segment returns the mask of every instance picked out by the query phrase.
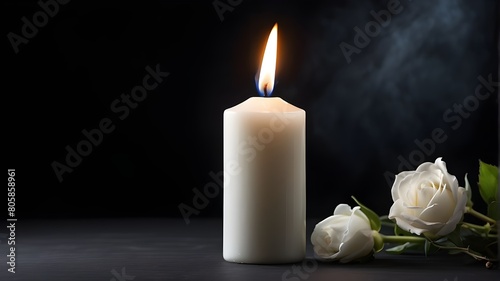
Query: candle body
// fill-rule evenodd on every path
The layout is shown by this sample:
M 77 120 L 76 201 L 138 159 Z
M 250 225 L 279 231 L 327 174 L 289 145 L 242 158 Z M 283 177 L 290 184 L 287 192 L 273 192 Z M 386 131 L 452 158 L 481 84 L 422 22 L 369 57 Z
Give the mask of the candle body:
M 265 264 L 298 262 L 305 258 L 306 232 L 305 147 L 305 111 L 292 105 L 277 97 L 252 97 L 236 106 L 225 110 L 224 115 L 224 196 L 223 241 L 223 256 L 226 261 L 242 263 L 252 263 Z

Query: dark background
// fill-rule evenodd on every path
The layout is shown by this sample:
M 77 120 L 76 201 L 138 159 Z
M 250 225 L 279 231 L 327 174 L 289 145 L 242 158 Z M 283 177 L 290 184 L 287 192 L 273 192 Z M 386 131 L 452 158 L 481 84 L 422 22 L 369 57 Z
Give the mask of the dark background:
M 498 81 L 498 1 L 401 1 L 402 10 L 363 48 L 347 62 L 339 46 L 342 41 L 354 46 L 355 27 L 363 28 L 374 17 L 369 13 L 387 9 L 387 1 L 243 1 L 219 17 L 212 1 L 72 1 L 59 7 L 59 12 L 15 53 L 7 36 L 11 32 L 20 35 L 24 16 L 31 21 L 35 12 L 42 10 L 36 1 L 7 0 L 2 2 L 4 103 L 7 117 L 3 135 L 6 167 L 16 169 L 16 202 L 18 218 L 168 217 L 182 218 L 178 206 L 182 203 L 193 207 L 194 188 L 202 191 L 205 184 L 214 181 L 208 173 L 222 170 L 222 114 L 225 109 L 257 94 L 254 81 L 267 37 L 274 23 L 279 23 L 279 41 L 277 83 L 274 94 L 307 111 L 307 217 L 326 217 L 341 202 L 352 204 L 351 194 L 381 214 L 387 213 L 391 204 L 390 181 L 383 175 L 399 173 L 401 160 L 419 149 L 414 140 L 430 139 L 435 128 L 442 129 L 448 138 L 417 162 L 432 161 L 441 156 L 463 187 L 466 172 L 474 188 L 477 182 L 478 160 L 498 164 L 498 88 L 469 115 L 456 119 L 459 114 L 452 112 L 453 123 L 442 115 L 474 94 L 480 76 Z M 81 131 L 98 128 L 100 120 L 110 117 L 116 127 L 59 183 L 51 165 L 55 161 L 65 165 L 66 145 L 75 148 L 85 138 Z M 121 121 L 109 108 L 113 101 L 142 83 L 148 65 L 154 69 L 157 64 L 170 75 Z M 222 190 L 205 208 L 191 217 L 222 217 Z M 477 208 L 482 212 L 478 191 L 473 191 Z

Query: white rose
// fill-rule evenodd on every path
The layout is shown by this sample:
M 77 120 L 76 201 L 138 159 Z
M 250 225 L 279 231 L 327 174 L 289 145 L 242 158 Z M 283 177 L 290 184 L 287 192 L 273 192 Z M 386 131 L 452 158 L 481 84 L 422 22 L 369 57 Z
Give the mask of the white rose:
M 369 220 L 361 210 L 359 206 L 352 208 L 345 204 L 341 204 L 336 207 L 333 215 L 325 219 L 317 224 L 311 236 L 311 241 L 313 245 L 316 255 L 325 260 L 331 260 L 346 263 L 356 259 L 365 257 L 372 252 L 374 244 L 372 233 Z
M 456 177 L 447 172 L 446 163 L 441 160 L 441 158 L 437 158 L 435 163 L 427 162 L 423 163 L 414 171 L 402 172 L 397 175 L 391 191 L 394 202 L 390 210 L 389 219 L 395 219 L 398 226 L 402 229 L 419 235 L 423 233 L 431 237 L 447 235 L 455 229 L 457 224 L 464 215 L 467 199 L 466 191 L 463 187 L 459 187 Z

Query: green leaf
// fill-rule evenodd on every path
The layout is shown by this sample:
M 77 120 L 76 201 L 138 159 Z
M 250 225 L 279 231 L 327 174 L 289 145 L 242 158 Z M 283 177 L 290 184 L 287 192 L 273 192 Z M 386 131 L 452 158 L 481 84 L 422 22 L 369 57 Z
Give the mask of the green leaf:
M 379 219 L 381 221 L 381 225 L 385 226 L 394 227 L 396 225 L 394 221 L 388 218 L 388 215 L 382 215 L 384 216 L 380 216 Z
M 454 231 L 450 233 L 447 235 L 447 239 L 457 246 L 462 247 L 464 246 L 463 243 L 461 235 L 461 226 L 459 225 L 458 224 Z
M 387 253 L 396 254 L 400 254 L 406 251 L 406 250 L 415 249 L 419 249 L 421 248 L 421 244 L 409 242 L 407 242 L 405 243 L 400 245 L 387 249 L 386 250 Z
M 432 244 L 429 240 L 425 240 L 424 251 L 425 256 L 427 257 L 430 251 L 431 246 Z
M 373 211 L 362 204 L 353 196 L 350 197 L 359 205 L 361 210 L 368 218 L 370 222 L 371 229 L 377 231 L 377 232 L 380 231 L 381 227 L 381 222 L 379 216 Z
M 500 216 L 499 214 L 498 203 L 497 201 L 494 201 L 490 203 L 489 202 L 487 212 L 487 216 L 495 220 L 499 220 Z
M 448 239 L 445 235 L 445 237 L 442 237 L 434 241 L 431 241 L 436 244 L 443 243 L 449 240 Z
M 416 236 L 411 233 L 402 229 L 396 224 L 394 228 L 394 234 L 398 236 Z
M 497 244 L 498 242 L 497 237 L 486 237 L 483 235 L 473 231 L 469 229 L 462 229 L 461 234 L 462 239 L 463 243 L 463 247 L 458 248 L 457 250 L 463 249 L 463 253 L 471 255 L 471 254 L 480 256 L 484 256 L 496 259 L 497 257 Z M 490 250 L 490 245 L 494 246 Z M 449 250 L 454 250 L 453 248 Z
M 462 249 L 453 249 L 455 250 L 450 250 L 449 249 L 448 254 L 453 255 L 464 253 L 464 250 Z
M 441 239 L 433 242 L 434 246 L 438 248 L 453 248 L 457 247 L 457 245 L 451 241 L 447 239 L 442 240 L 441 242 Z
M 491 202 L 497 201 L 498 191 L 498 167 L 480 161 L 479 172 L 479 188 L 480 194 L 483 200 L 488 204 L 493 203 Z

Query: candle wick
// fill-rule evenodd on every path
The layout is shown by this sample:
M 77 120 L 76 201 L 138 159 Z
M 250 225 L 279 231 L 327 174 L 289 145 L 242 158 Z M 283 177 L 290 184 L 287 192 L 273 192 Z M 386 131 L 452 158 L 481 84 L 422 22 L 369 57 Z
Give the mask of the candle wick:
M 264 86 L 264 96 L 267 97 L 268 97 L 268 93 L 267 90 L 268 92 L 267 88 L 268 84 L 267 82 Z

